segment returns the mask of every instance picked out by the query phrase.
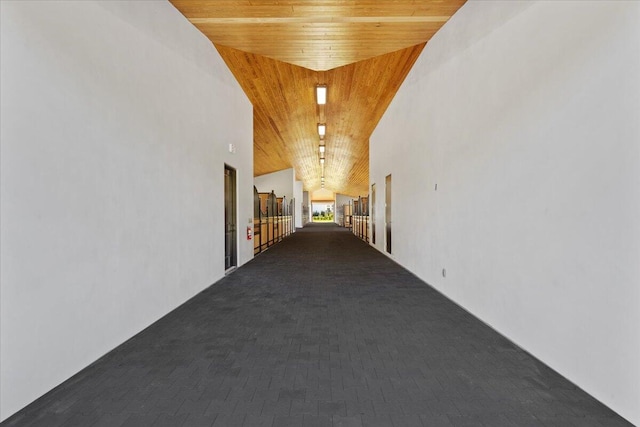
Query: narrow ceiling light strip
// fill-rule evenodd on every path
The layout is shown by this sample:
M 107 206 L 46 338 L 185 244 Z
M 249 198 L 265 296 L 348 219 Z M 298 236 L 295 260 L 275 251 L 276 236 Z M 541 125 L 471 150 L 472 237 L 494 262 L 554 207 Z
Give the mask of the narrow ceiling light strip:
M 324 171 L 326 146 L 322 140 L 323 140 L 326 134 L 326 123 L 318 123 L 317 126 L 319 138 L 320 138 L 319 153 L 321 169 L 321 188 L 324 189 L 325 183 Z M 316 86 L 316 101 L 318 105 L 325 105 L 327 102 L 327 87 L 324 83 Z
M 320 123 L 317 125 L 318 129 L 318 133 L 320 137 L 320 138 L 324 138 L 324 137 L 326 134 L 326 124 L 322 123 Z
M 317 104 L 320 105 L 325 105 L 327 101 L 327 86 L 325 85 L 317 85 L 316 88 L 316 96 Z

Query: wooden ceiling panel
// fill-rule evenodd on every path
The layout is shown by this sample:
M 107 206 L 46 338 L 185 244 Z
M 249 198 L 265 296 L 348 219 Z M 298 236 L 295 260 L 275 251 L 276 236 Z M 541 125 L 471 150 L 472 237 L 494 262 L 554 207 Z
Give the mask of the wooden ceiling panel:
M 258 54 L 318 71 L 327 70 L 395 51 L 428 41 L 435 32 L 464 4 L 465 0 L 355 0 L 351 1 L 337 0 L 254 1 L 240 0 L 171 0 L 175 7 L 216 44 Z
M 254 107 L 254 175 L 260 175 L 293 167 L 306 190 L 318 190 L 323 172 L 327 190 L 354 196 L 368 193 L 368 151 L 369 137 L 426 43 L 467 0 L 170 0 L 176 8 L 212 41 L 250 99 Z M 316 125 L 320 122 L 327 124 L 325 167 L 321 167 L 319 160 L 319 139 Z M 328 84 L 328 102 L 326 106 L 316 106 L 314 89 L 317 84 Z
M 381 24 L 375 25 L 360 23 L 351 23 L 347 24 L 258 24 L 259 32 L 246 35 L 245 27 L 232 24 L 211 24 L 199 25 L 200 29 L 218 45 L 228 46 L 241 50 L 258 54 L 314 70 L 327 70 L 423 43 L 431 38 L 442 23 Z M 277 42 L 277 48 L 273 47 Z
M 332 19 L 336 20 L 363 17 L 386 19 L 394 17 L 421 19 L 426 16 L 451 16 L 465 1 L 433 0 L 325 0 L 173 0 L 172 3 L 188 18 L 210 18 L 245 21 L 258 18 L 270 19 L 302 18 L 307 20 L 320 19 Z
M 326 147 L 324 172 L 326 189 L 344 194 L 357 195 L 367 194 L 369 167 L 369 137 L 423 48 L 423 44 L 325 72 L 318 72 L 261 56 L 222 46 L 216 46 L 219 52 L 244 89 L 254 106 L 254 175 L 260 175 L 292 167 L 296 170 L 297 179 L 302 180 L 305 189 L 315 190 L 320 188 L 323 170 L 319 160 L 319 149 L 320 139 L 317 132 L 317 124 L 321 122 L 327 124 L 327 131 L 324 141 Z M 317 84 L 328 84 L 328 100 L 325 106 L 316 106 L 315 89 Z M 243 72 L 247 69 L 259 70 L 257 76 Z

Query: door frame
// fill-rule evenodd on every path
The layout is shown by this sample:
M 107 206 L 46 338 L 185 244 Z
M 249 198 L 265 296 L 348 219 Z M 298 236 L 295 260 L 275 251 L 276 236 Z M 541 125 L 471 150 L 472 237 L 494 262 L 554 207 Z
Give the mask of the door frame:
M 385 178 L 385 204 L 384 202 L 385 210 L 385 250 L 390 256 L 393 252 L 392 251 L 392 174 L 388 174 Z
M 237 174 L 237 169 L 225 163 L 224 168 L 223 196 L 224 202 L 223 206 L 224 212 L 224 248 L 224 266 L 225 272 L 234 270 L 238 265 L 239 244 L 238 227 L 238 197 Z M 227 221 L 227 185 L 226 181 L 227 171 L 230 171 L 231 182 L 232 210 L 231 217 L 234 228 L 232 232 L 232 242 L 230 248 L 232 249 L 231 258 L 229 263 L 229 267 L 227 267 L 227 256 L 229 256 L 227 252 L 228 243 L 227 242 L 227 227 L 229 223 Z
M 376 205 L 375 207 L 376 199 L 376 185 L 374 182 L 371 186 L 371 193 L 370 208 L 371 230 L 371 244 L 375 246 L 376 240 L 375 219 L 376 221 Z

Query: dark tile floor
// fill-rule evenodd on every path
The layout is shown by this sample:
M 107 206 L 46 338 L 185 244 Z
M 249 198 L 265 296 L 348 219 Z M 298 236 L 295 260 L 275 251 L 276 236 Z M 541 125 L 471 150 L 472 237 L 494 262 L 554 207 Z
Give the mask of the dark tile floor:
M 6 426 L 351 426 L 629 426 L 623 419 L 429 287 L 420 280 L 342 228 L 318 225 L 305 228 L 229 275 L 2 424 Z

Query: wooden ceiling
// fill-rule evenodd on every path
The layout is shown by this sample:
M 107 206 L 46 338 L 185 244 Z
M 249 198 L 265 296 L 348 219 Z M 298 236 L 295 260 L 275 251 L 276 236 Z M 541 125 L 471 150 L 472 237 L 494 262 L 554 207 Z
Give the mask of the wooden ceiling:
M 212 41 L 250 99 L 254 107 L 254 176 L 293 167 L 306 190 L 319 189 L 322 170 L 319 160 L 317 123 L 327 123 L 325 175 L 325 188 L 338 193 L 356 196 L 368 193 L 368 151 L 369 137 L 426 43 L 441 26 L 464 4 L 465 0 L 170 0 L 176 8 Z M 316 106 L 315 89 L 316 84 L 326 84 L 328 88 L 327 106 Z

